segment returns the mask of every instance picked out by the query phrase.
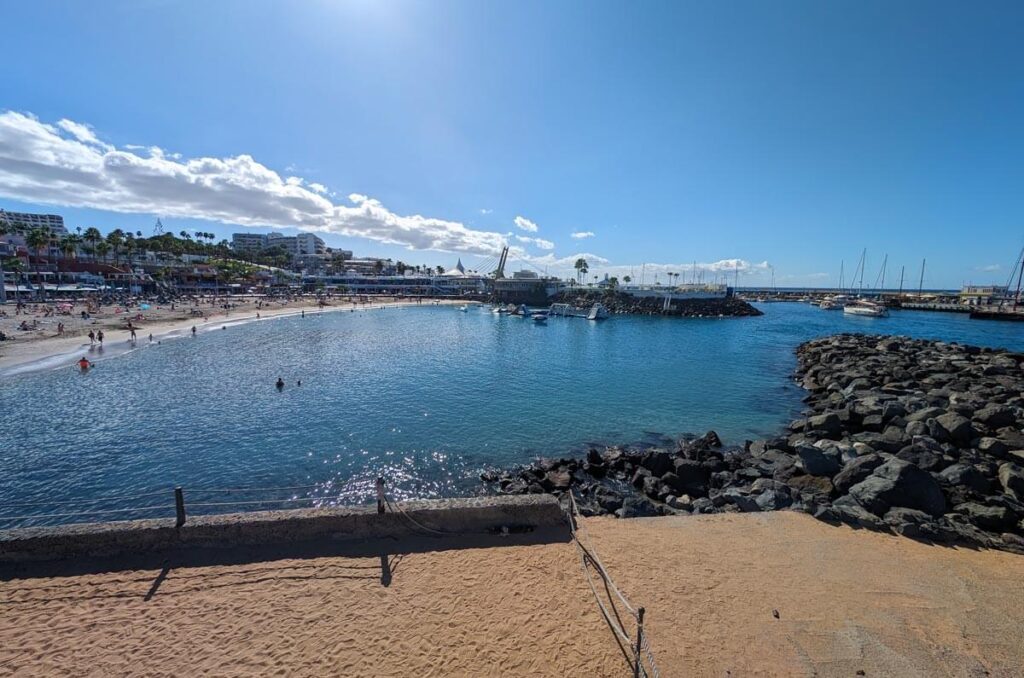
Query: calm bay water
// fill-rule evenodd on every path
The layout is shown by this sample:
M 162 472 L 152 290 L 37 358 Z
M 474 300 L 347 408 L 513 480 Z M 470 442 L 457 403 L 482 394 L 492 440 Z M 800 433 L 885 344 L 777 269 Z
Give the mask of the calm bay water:
M 0 379 L 0 516 L 55 514 L 72 510 L 53 503 L 161 491 L 155 498 L 102 501 L 84 506 L 99 509 L 168 504 L 172 486 L 185 486 L 190 503 L 317 496 L 325 503 L 363 501 L 371 498 L 373 478 L 383 472 L 399 496 L 441 496 L 480 491 L 477 475 L 483 467 L 521 464 L 535 457 L 580 453 L 591 443 L 637 443 L 715 428 L 728 444 L 774 433 L 800 411 L 802 391 L 789 380 L 795 364 L 794 347 L 808 338 L 844 331 L 900 334 L 1024 350 L 1024 325 L 973 320 L 961 315 L 895 311 L 888 319 L 855 318 L 801 304 L 763 304 L 763 318 L 711 320 L 616 317 L 600 323 L 555 317 L 544 325 L 475 308 L 464 314 L 446 306 L 331 313 L 258 322 L 169 341 L 100 362 L 87 376 L 70 367 Z M 251 495 L 204 493 L 203 488 L 286 487 L 314 487 Z M 4 526 L 84 520 L 80 515 L 0 522 Z M 109 519 L 173 514 L 165 508 L 147 513 L 103 515 Z M 279 375 L 288 383 L 281 393 L 273 385 Z M 227 507 L 195 507 L 206 513 Z

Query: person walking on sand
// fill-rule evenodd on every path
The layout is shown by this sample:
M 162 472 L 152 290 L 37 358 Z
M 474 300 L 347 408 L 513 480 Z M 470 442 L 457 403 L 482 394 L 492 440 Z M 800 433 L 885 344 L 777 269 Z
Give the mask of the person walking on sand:
M 104 334 L 102 330 L 99 330 L 96 336 L 98 343 L 102 346 L 104 339 Z

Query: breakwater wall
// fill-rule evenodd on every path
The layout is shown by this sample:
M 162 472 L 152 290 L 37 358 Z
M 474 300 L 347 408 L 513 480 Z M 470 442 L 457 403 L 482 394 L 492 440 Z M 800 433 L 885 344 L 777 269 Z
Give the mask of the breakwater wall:
M 375 506 L 362 506 L 271 511 L 190 517 L 186 524 L 176 528 L 174 519 L 140 520 L 25 528 L 0 531 L 0 564 L 148 554 L 185 549 L 221 548 L 294 544 L 320 540 L 351 541 L 432 536 L 436 537 L 496 534 L 566 527 L 566 518 L 557 500 L 549 495 L 493 496 L 394 503 L 397 510 L 379 514 Z

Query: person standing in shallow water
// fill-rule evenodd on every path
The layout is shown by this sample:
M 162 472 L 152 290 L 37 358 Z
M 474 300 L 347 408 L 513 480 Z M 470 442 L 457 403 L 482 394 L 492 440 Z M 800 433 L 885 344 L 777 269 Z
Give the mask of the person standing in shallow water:
M 196 328 L 197 327 L 193 326 L 191 328 L 191 333 L 194 338 L 196 334 Z
M 102 330 L 99 330 L 96 336 L 99 344 L 102 346 L 104 339 L 104 334 Z
M 282 378 L 279 376 L 277 380 L 275 385 L 278 390 L 281 391 L 283 390 L 285 384 Z

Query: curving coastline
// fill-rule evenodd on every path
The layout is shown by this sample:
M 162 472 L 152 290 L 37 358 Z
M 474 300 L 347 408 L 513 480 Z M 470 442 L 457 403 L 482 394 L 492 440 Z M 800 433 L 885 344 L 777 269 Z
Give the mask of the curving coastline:
M 621 448 L 591 449 L 585 459 L 541 460 L 526 468 L 484 473 L 481 479 L 498 492 L 514 494 L 549 492 L 561 498 L 571 489 L 577 493 L 581 511 L 587 515 L 613 514 L 619 517 L 783 510 L 802 510 L 820 519 L 940 542 L 958 542 L 1024 552 L 1024 355 L 1008 351 L 902 337 L 842 334 L 802 343 L 797 349 L 796 381 L 807 391 L 805 414 L 774 439 L 748 441 L 741 447 L 725 448 L 713 430 L 701 437 L 681 440 L 673 449 L 630 450 Z

